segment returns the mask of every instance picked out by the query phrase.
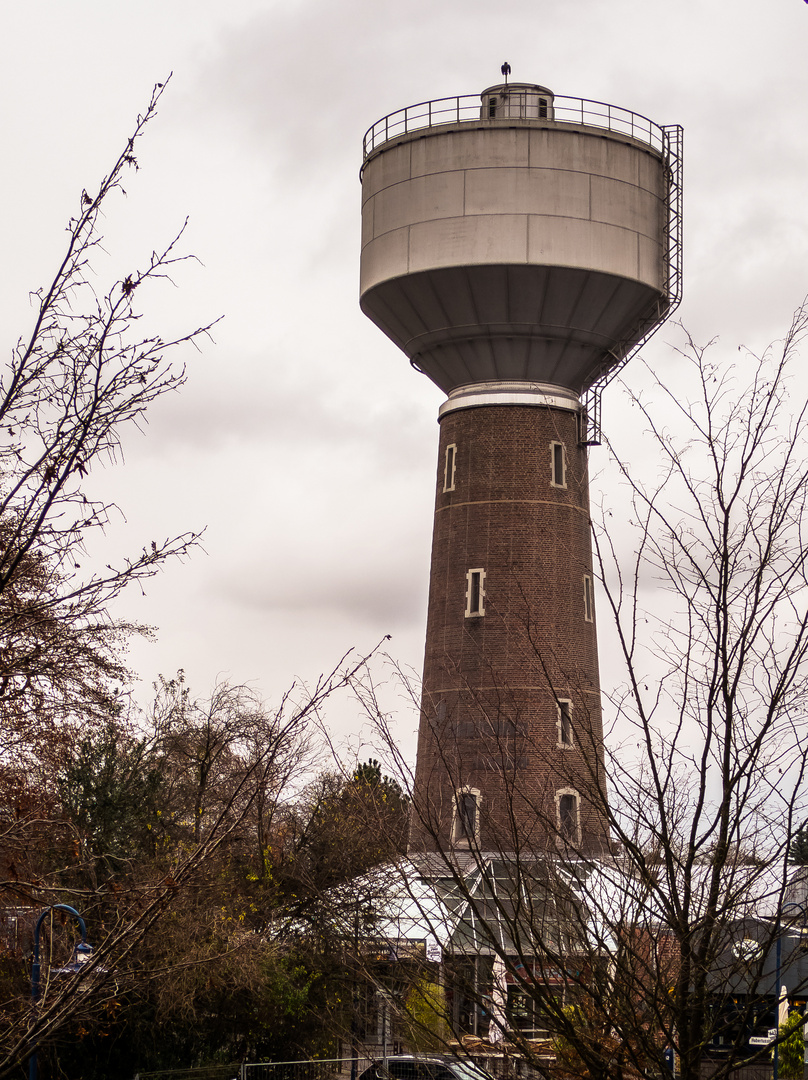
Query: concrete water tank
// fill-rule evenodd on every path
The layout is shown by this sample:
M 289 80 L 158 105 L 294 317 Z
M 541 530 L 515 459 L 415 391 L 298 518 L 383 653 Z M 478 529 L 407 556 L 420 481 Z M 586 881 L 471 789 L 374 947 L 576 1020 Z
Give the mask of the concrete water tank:
M 479 382 L 524 381 L 563 386 L 579 395 L 622 360 L 678 300 L 678 211 L 680 195 L 675 135 L 682 129 L 660 127 L 635 113 L 600 103 L 561 97 L 534 83 L 490 86 L 479 97 L 446 99 L 415 106 L 379 121 L 366 135 L 362 185 L 361 309 L 444 391 Z

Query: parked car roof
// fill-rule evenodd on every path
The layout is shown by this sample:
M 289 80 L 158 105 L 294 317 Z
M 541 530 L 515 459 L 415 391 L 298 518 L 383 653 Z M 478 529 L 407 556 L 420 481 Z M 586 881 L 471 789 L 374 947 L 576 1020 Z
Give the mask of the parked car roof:
M 395 1055 L 375 1063 L 361 1074 L 360 1080 L 491 1080 L 490 1075 L 473 1062 L 454 1058 L 435 1055 Z

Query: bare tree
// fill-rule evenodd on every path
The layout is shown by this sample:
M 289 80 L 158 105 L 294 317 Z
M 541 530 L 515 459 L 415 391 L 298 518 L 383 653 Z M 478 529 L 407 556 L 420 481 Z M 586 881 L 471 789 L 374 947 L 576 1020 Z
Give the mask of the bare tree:
M 221 849 L 252 842 L 251 818 L 260 802 L 264 819 L 304 742 L 309 719 L 346 676 L 340 667 L 310 691 L 268 713 L 245 688 L 219 688 L 202 725 L 198 704 L 184 701 L 184 714 L 156 737 L 145 737 L 127 724 L 121 685 L 127 677 L 121 649 L 127 636 L 146 628 L 113 618 L 109 605 L 129 583 L 143 583 L 173 557 L 184 557 L 198 541 L 198 533 L 148 541 L 131 557 L 102 568 L 92 562 L 91 542 L 116 511 L 115 504 L 94 499 L 86 482 L 92 467 L 117 459 L 125 430 L 140 426 L 150 405 L 183 385 L 186 372 L 171 361 L 173 351 L 210 333 L 210 323 L 172 340 L 142 334 L 138 303 L 148 282 L 167 281 L 186 257 L 177 248 L 184 230 L 145 262 L 105 289 L 96 286 L 104 209 L 137 166 L 138 143 L 155 114 L 166 84 L 158 84 L 112 168 L 96 187 L 82 191 L 76 215 L 68 223 L 66 248 L 50 284 L 34 292 L 34 326 L 17 344 L 0 378 L 0 885 L 4 912 L 24 927 L 42 908 L 67 901 L 81 908 L 97 953 L 78 977 L 45 981 L 39 1002 L 32 1008 L 24 963 L 25 937 L 4 940 L 4 1007 L 0 1033 L 0 1076 L 14 1072 L 35 1042 L 46 1043 L 78 1018 L 87 1017 L 144 972 L 138 950 L 168 912 L 178 912 L 212 875 Z M 183 749 L 196 770 L 191 798 L 178 812 L 187 828 L 162 831 L 159 851 L 153 840 L 162 791 L 150 791 L 151 780 L 167 790 L 169 768 L 189 770 Z M 174 788 L 188 795 L 188 775 Z
M 172 807 L 177 827 L 187 832 L 196 844 L 200 842 L 208 820 L 217 816 L 227 804 L 237 813 L 242 807 L 233 804 L 233 793 L 242 784 L 245 773 L 254 773 L 249 787 L 249 798 L 256 803 L 258 834 L 266 833 L 275 792 L 285 787 L 293 774 L 304 775 L 309 765 L 311 738 L 295 725 L 287 729 L 283 707 L 277 714 L 269 714 L 254 688 L 223 681 L 216 684 L 208 698 L 191 698 L 183 673 L 179 672 L 176 679 L 159 681 L 152 717 L 154 753 L 160 758 L 161 772 L 171 789 L 165 796 Z M 257 762 L 263 762 L 257 775 L 255 769 Z
M 31 331 L 19 340 L 0 379 L 0 661 L 0 699 L 6 752 L 15 748 L 15 733 L 35 721 L 63 720 L 78 708 L 85 722 L 110 704 L 110 683 L 124 675 L 118 647 L 123 636 L 140 628 L 112 620 L 108 605 L 126 585 L 153 576 L 169 558 L 184 556 L 199 538 L 191 532 L 163 541 L 147 541 L 138 552 L 118 565 L 87 569 L 87 546 L 117 508 L 87 495 L 85 479 L 94 465 L 117 459 L 124 430 L 140 424 L 150 404 L 184 383 L 184 368 L 171 365 L 169 353 L 210 333 L 210 323 L 172 340 L 140 335 L 140 312 L 136 305 L 144 284 L 169 277 L 185 258 L 176 248 L 185 228 L 163 249 L 153 252 L 147 264 L 113 283 L 105 293 L 97 289 L 94 262 L 102 241 L 100 226 L 103 208 L 114 193 L 122 193 L 126 172 L 137 169 L 137 144 L 155 114 L 166 85 L 160 83 L 110 171 L 95 189 L 83 190 L 76 215 L 67 223 L 68 244 L 51 283 L 32 294 L 36 313 Z
M 445 965 L 447 1044 L 516 1051 L 542 1072 L 599 1077 L 658 1075 L 672 1047 L 681 1075 L 694 1080 L 707 1056 L 716 1078 L 770 1050 L 748 1040 L 777 1025 L 776 955 L 791 997 L 808 989 L 794 925 L 807 919 L 805 887 L 788 866 L 789 846 L 806 817 L 808 592 L 805 533 L 808 523 L 808 410 L 793 385 L 794 367 L 808 327 L 808 306 L 798 311 L 783 341 L 759 357 L 746 352 L 733 363 L 714 361 L 715 347 L 701 348 L 688 339 L 679 357 L 688 374 L 686 390 L 658 379 L 648 399 L 627 392 L 654 448 L 658 476 L 646 484 L 635 466 L 616 461 L 631 502 L 592 527 L 601 586 L 601 628 L 619 652 L 623 675 L 612 672 L 604 713 L 608 720 L 603 781 L 601 745 L 586 746 L 590 731 L 583 704 L 575 710 L 575 737 L 592 767 L 580 807 L 608 823 L 610 850 L 594 853 L 516 768 L 506 685 L 489 672 L 500 706 L 476 702 L 487 723 L 474 727 L 489 765 L 509 787 L 513 815 L 460 832 L 459 842 L 446 846 L 435 807 L 413 795 L 418 834 L 433 838 L 400 877 L 414 902 L 424 880 L 433 883 L 436 900 L 427 916 L 448 944 Z M 435 768 L 448 774 L 447 789 L 461 791 L 476 781 L 446 726 Z M 408 767 L 371 696 L 359 688 L 369 710 L 377 716 L 387 749 L 406 784 Z M 528 618 L 521 632 L 546 672 L 554 667 L 533 638 Z M 421 724 L 437 722 L 425 701 Z M 538 825 L 534 838 L 523 824 L 531 815 Z M 630 537 L 614 528 L 617 520 L 629 522 Z M 569 689 L 547 685 L 557 700 Z

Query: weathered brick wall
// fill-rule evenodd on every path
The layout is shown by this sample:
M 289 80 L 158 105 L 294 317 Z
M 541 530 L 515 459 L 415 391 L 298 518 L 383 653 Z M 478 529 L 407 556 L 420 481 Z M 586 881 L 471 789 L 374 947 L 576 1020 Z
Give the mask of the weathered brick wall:
M 592 572 L 586 448 L 579 447 L 575 412 L 543 406 L 503 405 L 456 410 L 442 418 L 421 716 L 411 850 L 423 850 L 451 844 L 454 792 L 463 786 L 480 791 L 481 848 L 489 850 L 555 850 L 558 843 L 557 796 L 564 788 L 578 792 L 583 848 L 596 851 L 605 845 L 602 727 L 595 623 L 586 619 L 584 577 Z M 467 571 L 484 569 L 484 616 L 466 617 Z M 573 746 L 559 746 L 557 698 L 571 701 Z M 551 443 L 565 446 L 566 487 L 553 486 Z M 456 445 L 455 490 L 443 492 L 446 447 Z

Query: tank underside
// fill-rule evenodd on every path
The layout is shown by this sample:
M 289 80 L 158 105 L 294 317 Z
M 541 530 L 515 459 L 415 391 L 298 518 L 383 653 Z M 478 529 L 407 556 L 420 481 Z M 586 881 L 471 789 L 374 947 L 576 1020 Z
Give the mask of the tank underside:
M 644 282 L 597 271 L 561 266 L 487 264 L 433 269 L 384 281 L 365 292 L 360 303 L 364 313 L 405 352 L 412 362 L 445 392 L 474 381 L 519 380 L 553 383 L 581 393 L 598 377 L 621 359 L 642 336 L 649 320 L 656 322 L 665 312 L 667 297 Z

